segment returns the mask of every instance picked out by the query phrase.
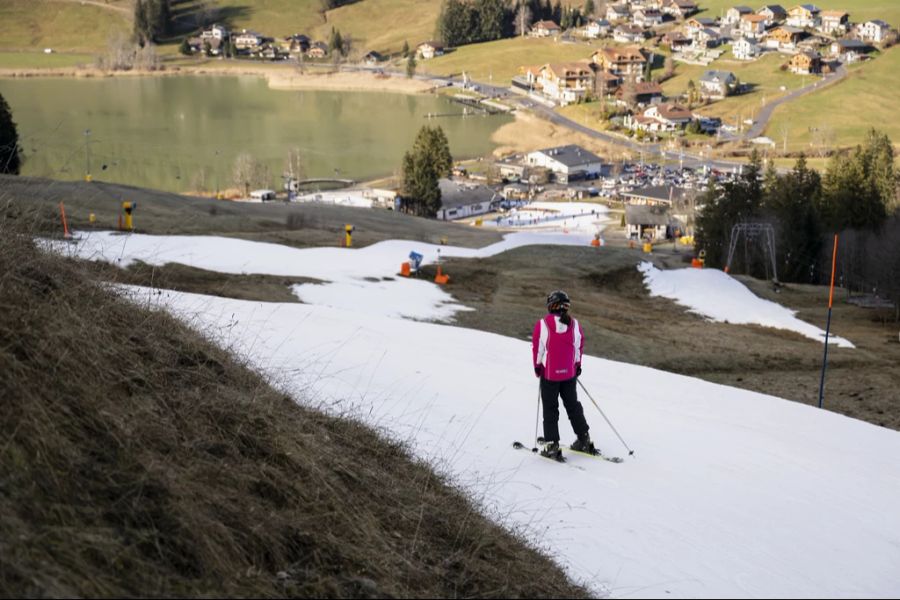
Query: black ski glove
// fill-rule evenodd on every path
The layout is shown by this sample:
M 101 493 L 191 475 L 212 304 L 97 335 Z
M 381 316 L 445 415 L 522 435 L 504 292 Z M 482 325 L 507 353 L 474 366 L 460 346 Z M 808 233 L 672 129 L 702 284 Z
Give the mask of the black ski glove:
M 534 368 L 535 375 L 539 378 L 542 377 L 544 369 L 543 365 L 536 365 Z
M 581 363 L 576 363 L 575 368 L 576 366 L 576 377 L 580 377 L 582 373 L 582 368 Z

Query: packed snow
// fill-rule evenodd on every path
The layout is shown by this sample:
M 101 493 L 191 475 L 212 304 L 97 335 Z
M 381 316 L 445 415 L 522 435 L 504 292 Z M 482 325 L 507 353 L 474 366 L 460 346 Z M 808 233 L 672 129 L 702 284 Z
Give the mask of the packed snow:
M 643 273 L 645 284 L 652 295 L 668 298 L 713 321 L 737 324 L 754 324 L 797 332 L 806 337 L 824 343 L 826 332 L 797 318 L 796 312 L 770 301 L 758 297 L 740 282 L 724 272 L 713 269 L 696 269 L 690 268 L 667 270 L 660 270 L 647 261 L 637 267 Z M 855 348 L 850 341 L 830 334 L 828 342 L 840 347 Z
M 582 381 L 636 455 L 631 458 L 580 390 L 593 437 L 604 452 L 627 457 L 622 465 L 574 454 L 564 466 L 511 447 L 513 439 L 532 445 L 537 405 L 537 381 L 532 373 L 530 342 L 462 328 L 404 320 L 326 306 L 250 302 L 136 288 L 132 297 L 164 307 L 240 354 L 298 400 L 337 414 L 351 413 L 410 442 L 414 452 L 446 472 L 500 520 L 528 528 L 576 580 L 586 581 L 596 593 L 615 597 L 656 598 L 801 597 L 895 597 L 900 584 L 900 433 L 805 405 L 638 366 L 585 356 Z M 564 416 L 560 425 L 564 438 L 574 438 Z
M 252 302 L 135 287 L 120 288 L 135 301 L 165 308 L 247 360 L 297 401 L 338 415 L 351 414 L 408 442 L 416 455 L 431 462 L 471 494 L 497 520 L 527 529 L 576 580 L 586 582 L 597 595 L 640 598 L 815 597 L 896 597 L 900 583 L 900 433 L 798 403 L 647 368 L 585 356 L 581 380 L 636 455 L 631 457 L 580 389 L 594 442 L 607 454 L 627 457 L 621 465 L 571 453 L 569 464 L 557 464 L 511 446 L 514 439 L 532 446 L 538 401 L 529 341 L 413 319 L 445 318 L 462 308 L 433 283 L 394 276 L 412 249 L 432 262 L 440 256 L 482 257 L 530 243 L 588 244 L 590 233 L 521 232 L 480 250 L 393 240 L 360 249 L 299 249 L 223 238 L 93 234 L 80 236 L 77 244 L 49 244 L 60 251 L 124 266 L 137 259 L 154 265 L 175 262 L 228 273 L 261 273 L 310 277 L 330 283 L 295 287 L 305 304 Z M 703 274 L 710 279 L 701 295 L 732 284 Z M 727 300 L 746 313 L 753 307 L 744 300 Z M 564 438 L 574 438 L 563 415 L 560 425 Z

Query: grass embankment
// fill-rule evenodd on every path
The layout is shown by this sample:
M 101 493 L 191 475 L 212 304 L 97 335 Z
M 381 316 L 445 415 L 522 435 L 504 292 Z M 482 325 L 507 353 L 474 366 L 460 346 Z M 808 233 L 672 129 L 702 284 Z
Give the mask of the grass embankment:
M 846 79 L 819 92 L 812 93 L 776 110 L 766 132 L 772 138 L 781 141 L 785 127 L 788 133 L 788 150 L 817 152 L 822 142 L 827 143 L 827 148 L 852 146 L 863 141 L 868 130 L 873 127 L 887 134 L 894 142 L 895 146 L 900 147 L 900 121 L 896 120 L 897 101 L 891 90 L 900 89 L 900 47 L 894 47 L 866 64 L 851 69 Z
M 548 63 L 553 63 L 589 60 L 593 52 L 599 48 L 600 44 L 581 41 L 574 43 L 561 43 L 549 38 L 538 39 L 526 37 L 518 37 L 497 41 L 463 46 L 443 56 L 420 62 L 420 71 L 441 75 L 460 75 L 464 72 L 472 79 L 501 86 L 508 86 L 512 77 L 521 74 L 520 67 L 539 66 Z
M 131 18 L 125 13 L 90 4 L 52 0 L 4 0 L 0 5 L 0 49 L 36 52 L 48 47 L 62 53 L 92 53 L 106 48 L 109 39 L 115 32 L 131 32 Z M 35 57 L 29 57 L 27 62 L 37 61 Z M 17 67 L 27 66 L 23 64 L 10 65 Z
M 31 220 L 9 203 L 0 217 L 0 387 L 4 410 L 0 435 L 0 594 L 13 597 L 53 596 L 436 597 L 479 596 L 584 597 L 585 591 L 570 584 L 553 563 L 477 513 L 471 502 L 425 466 L 410 459 L 401 444 L 384 440 L 355 421 L 326 417 L 273 390 L 253 372 L 164 312 L 147 310 L 117 297 L 81 264 L 35 250 L 31 240 L 37 230 L 22 226 Z

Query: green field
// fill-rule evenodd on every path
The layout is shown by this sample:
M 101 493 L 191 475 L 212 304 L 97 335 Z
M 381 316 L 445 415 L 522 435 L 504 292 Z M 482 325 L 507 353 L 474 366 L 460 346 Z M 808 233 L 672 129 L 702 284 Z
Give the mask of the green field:
M 94 52 L 105 48 L 110 37 L 115 31 L 131 31 L 131 21 L 126 13 L 87 4 L 48 0 L 1 0 L 0 5 L 0 50 L 21 50 L 32 51 L 50 48 L 60 52 Z M 32 60 L 22 56 L 26 64 Z M 21 63 L 10 66 L 21 67 L 26 65 Z
M 589 59 L 591 55 L 601 45 L 582 42 L 574 43 L 559 43 L 549 39 L 520 38 L 515 38 L 465 46 L 459 48 L 443 56 L 420 62 L 420 70 L 439 75 L 459 75 L 465 71 L 467 75 L 479 81 L 492 82 L 497 85 L 508 85 L 512 76 L 520 74 L 520 67 Z
M 839 146 L 853 145 L 861 141 L 869 128 L 874 127 L 887 133 L 896 145 L 900 144 L 900 122 L 896 117 L 898 102 L 891 90 L 900 90 L 900 47 L 894 47 L 866 65 L 853 69 L 846 80 L 819 92 L 808 95 L 777 109 L 766 133 L 771 137 L 781 139 L 784 128 L 788 130 L 788 148 L 795 150 L 808 149 L 815 150 L 817 145 L 830 139 Z
M 796 75 L 778 68 L 789 59 L 784 55 L 769 53 L 757 61 L 747 62 L 723 59 L 717 61 L 708 67 L 679 64 L 676 68 L 676 76 L 664 83 L 662 87 L 666 96 L 676 96 L 686 91 L 689 79 L 698 84 L 699 79 L 706 70 L 711 69 L 731 71 L 744 83 L 750 84 L 754 87 L 751 92 L 717 101 L 697 110 L 701 113 L 709 116 L 719 117 L 727 122 L 734 123 L 747 118 L 753 118 L 763 105 L 791 90 L 801 87 L 812 82 L 812 78 Z
M 14 52 L 0 51 L 0 69 L 7 68 L 13 69 L 64 68 L 92 64 L 94 60 L 94 54 L 60 53 L 46 54 L 42 52 Z

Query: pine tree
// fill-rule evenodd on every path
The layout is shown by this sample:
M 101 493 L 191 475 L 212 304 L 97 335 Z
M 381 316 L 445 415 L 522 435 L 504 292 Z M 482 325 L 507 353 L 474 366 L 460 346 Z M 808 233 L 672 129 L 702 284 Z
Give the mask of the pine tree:
M 404 154 L 402 169 L 402 194 L 405 206 L 414 214 L 434 217 L 441 206 L 441 199 L 439 183 L 440 178 L 448 177 L 452 168 L 452 161 L 446 136 L 440 127 L 423 126 L 418 133 L 412 150 Z
M 407 59 L 406 70 L 406 74 L 407 78 L 413 78 L 416 70 L 417 64 L 414 53 L 410 53 Z
M 21 156 L 18 138 L 17 126 L 13 120 L 11 109 L 2 94 L 0 94 L 0 173 L 17 175 L 20 173 L 21 161 Z
M 595 5 L 593 0 L 586 0 L 584 7 L 584 12 L 585 16 L 589 18 L 592 17 L 595 11 Z
M 407 58 L 409 56 L 410 52 L 410 48 L 408 42 L 408 40 L 404 40 L 403 46 L 401 52 L 403 58 Z
M 191 47 L 186 37 L 180 45 L 179 50 L 182 55 L 188 56 L 192 54 Z

